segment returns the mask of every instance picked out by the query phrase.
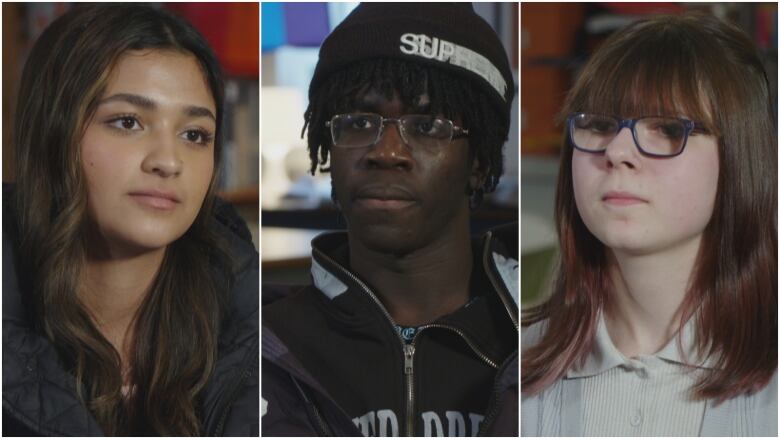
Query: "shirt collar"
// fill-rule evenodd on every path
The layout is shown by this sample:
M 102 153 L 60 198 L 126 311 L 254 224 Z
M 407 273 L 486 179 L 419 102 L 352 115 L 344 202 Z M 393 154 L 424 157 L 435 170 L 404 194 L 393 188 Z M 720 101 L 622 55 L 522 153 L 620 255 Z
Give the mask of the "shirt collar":
M 591 350 L 580 367 L 574 365 L 567 373 L 566 378 L 580 378 L 597 375 L 624 364 L 628 365 L 630 360 L 621 353 L 615 346 L 610 337 L 603 317 L 603 313 L 599 313 L 598 322 L 595 339 Z M 698 356 L 695 346 L 695 318 L 690 318 L 683 327 L 681 344 L 689 362 L 684 361 L 677 344 L 677 332 L 665 346 L 652 356 L 671 362 L 692 365 L 702 368 L 714 368 L 714 360 L 710 357 L 702 359 Z

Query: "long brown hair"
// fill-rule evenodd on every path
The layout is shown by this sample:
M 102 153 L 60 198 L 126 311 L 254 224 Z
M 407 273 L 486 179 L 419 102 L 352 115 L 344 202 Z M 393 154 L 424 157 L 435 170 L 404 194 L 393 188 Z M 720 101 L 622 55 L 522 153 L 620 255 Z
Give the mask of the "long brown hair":
M 222 77 L 215 56 L 201 35 L 185 21 L 163 10 L 138 5 L 105 4 L 77 6 L 51 24 L 37 40 L 25 66 L 19 94 L 13 136 L 17 182 L 14 197 L 20 284 L 28 294 L 36 325 L 52 342 L 75 377 L 78 393 L 107 435 L 151 434 L 168 435 L 196 435 L 202 432 L 198 412 L 198 398 L 216 363 L 218 328 L 225 307 L 229 261 L 211 230 L 214 176 L 205 201 L 192 227 L 179 239 L 168 246 L 159 273 L 135 317 L 131 375 L 134 391 L 129 398 L 123 399 L 120 355 L 99 332 L 78 295 L 85 254 L 87 188 L 80 158 L 80 141 L 115 64 L 126 51 L 148 48 L 174 50 L 196 56 L 216 105 L 215 170 L 219 164 L 221 147 L 220 134 L 223 105 Z
M 705 15 L 660 17 L 633 24 L 610 37 L 589 60 L 567 98 L 561 116 L 580 111 L 636 117 L 651 114 L 683 114 L 702 123 L 718 140 L 720 168 L 716 200 L 711 220 L 704 231 L 698 257 L 681 310 L 680 329 L 689 318 L 694 318 L 697 348 L 714 361 L 714 366 L 694 385 L 696 398 L 714 398 L 717 402 L 765 387 L 777 368 L 777 161 L 776 123 L 770 86 L 757 49 L 744 33 L 730 25 Z M 604 245 L 586 228 L 574 203 L 572 175 L 572 149 L 567 136 L 560 164 L 556 200 L 556 221 L 560 247 L 560 259 L 549 300 L 524 312 L 523 326 L 547 319 L 546 331 L 538 344 L 523 351 L 522 359 L 522 384 L 524 394 L 536 394 L 564 375 L 574 364 L 585 359 L 593 344 L 598 317 L 612 289 Z

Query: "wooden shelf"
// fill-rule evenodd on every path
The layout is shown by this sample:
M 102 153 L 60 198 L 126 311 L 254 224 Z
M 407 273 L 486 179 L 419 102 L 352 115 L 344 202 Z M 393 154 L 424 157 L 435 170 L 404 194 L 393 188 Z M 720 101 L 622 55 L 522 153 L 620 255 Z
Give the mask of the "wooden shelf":
M 259 205 L 259 187 L 249 187 L 241 189 L 225 191 L 221 191 L 217 194 L 222 198 L 236 205 Z

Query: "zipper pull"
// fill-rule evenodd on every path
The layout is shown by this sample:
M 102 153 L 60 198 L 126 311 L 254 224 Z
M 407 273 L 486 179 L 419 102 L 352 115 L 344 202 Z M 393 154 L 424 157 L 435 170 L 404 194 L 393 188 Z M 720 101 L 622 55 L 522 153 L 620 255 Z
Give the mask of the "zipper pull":
M 404 375 L 412 375 L 413 371 L 413 357 L 415 349 L 414 345 L 408 344 L 404 344 L 404 358 L 405 356 L 404 365 Z

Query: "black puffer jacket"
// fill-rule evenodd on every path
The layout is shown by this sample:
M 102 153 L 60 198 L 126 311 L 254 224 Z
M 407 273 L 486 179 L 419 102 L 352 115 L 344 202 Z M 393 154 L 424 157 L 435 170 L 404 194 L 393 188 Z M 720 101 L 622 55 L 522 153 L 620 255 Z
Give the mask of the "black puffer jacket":
M 6 208 L 10 190 L 4 187 L 3 266 L 3 436 L 103 436 L 102 431 L 89 411 L 77 398 L 74 378 L 62 366 L 56 350 L 46 338 L 34 330 L 23 302 L 15 270 L 14 255 L 8 218 L 13 214 Z M 218 202 L 215 226 L 228 243 L 235 263 L 228 315 L 221 328 L 219 338 L 219 355 L 216 367 L 201 397 L 201 411 L 205 435 L 259 436 L 258 266 L 258 255 L 252 243 L 249 231 L 230 205 Z

